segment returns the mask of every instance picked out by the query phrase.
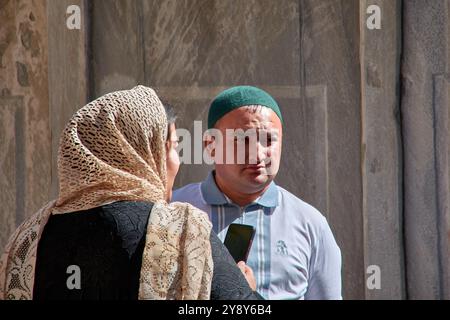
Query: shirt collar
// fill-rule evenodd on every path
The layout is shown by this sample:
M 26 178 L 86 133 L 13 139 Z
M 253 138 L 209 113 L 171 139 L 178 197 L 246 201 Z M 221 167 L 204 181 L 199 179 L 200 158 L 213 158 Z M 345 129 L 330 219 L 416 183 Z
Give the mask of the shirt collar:
M 223 205 L 229 203 L 226 196 L 221 192 L 217 185 L 215 181 L 214 175 L 214 171 L 211 171 L 208 175 L 205 181 L 201 182 L 201 190 L 203 197 L 207 204 L 212 205 Z M 276 184 L 272 181 L 269 186 L 269 188 L 252 204 L 258 204 L 265 207 L 276 207 L 278 204 L 278 189 Z
M 217 186 L 214 177 L 214 171 L 211 171 L 208 175 L 205 181 L 202 182 L 201 187 L 202 194 L 207 204 L 212 205 L 221 205 L 229 203 L 224 195 Z

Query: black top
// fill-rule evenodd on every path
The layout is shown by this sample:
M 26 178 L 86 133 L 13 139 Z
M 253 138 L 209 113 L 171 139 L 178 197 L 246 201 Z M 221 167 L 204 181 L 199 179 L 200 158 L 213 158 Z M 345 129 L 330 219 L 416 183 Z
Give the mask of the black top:
M 84 211 L 51 216 L 44 230 L 38 246 L 36 265 L 34 290 L 33 299 L 60 299 L 64 300 L 99 299 L 105 300 L 128 299 L 138 299 L 139 281 L 146 231 L 148 220 L 153 204 L 145 202 L 120 201 L 114 203 Z M 214 265 L 212 282 L 211 299 L 241 300 L 246 299 L 262 299 L 259 294 L 252 292 L 241 272 L 226 249 L 212 230 L 210 238 Z M 74 288 L 76 284 L 74 277 L 77 272 L 68 267 L 73 265 L 80 268 L 80 289 Z

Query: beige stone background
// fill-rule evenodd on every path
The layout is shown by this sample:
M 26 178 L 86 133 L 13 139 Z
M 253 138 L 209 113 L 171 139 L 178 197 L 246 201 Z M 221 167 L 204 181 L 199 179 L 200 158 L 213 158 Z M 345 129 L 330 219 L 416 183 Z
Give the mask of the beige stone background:
M 449 67 L 450 0 L 232 0 L 0 0 L 0 249 L 17 225 L 57 194 L 56 155 L 60 132 L 73 112 L 90 100 L 112 90 L 129 88 L 139 83 L 157 88 L 160 95 L 177 107 L 180 127 L 192 129 L 194 120 L 205 120 L 209 101 L 224 87 L 240 84 L 257 85 L 269 91 L 280 103 L 286 122 L 282 167 L 276 182 L 318 208 L 328 218 L 343 255 L 343 286 L 345 299 L 450 299 L 449 258 Z M 176 186 L 202 179 L 210 168 L 202 165 L 183 165 Z M 381 30 L 366 29 L 367 7 L 373 3 L 381 7 Z M 81 7 L 81 30 L 68 30 L 66 8 L 73 3 Z M 367 266 L 378 265 L 381 271 L 381 289 L 371 290 L 367 286 Z

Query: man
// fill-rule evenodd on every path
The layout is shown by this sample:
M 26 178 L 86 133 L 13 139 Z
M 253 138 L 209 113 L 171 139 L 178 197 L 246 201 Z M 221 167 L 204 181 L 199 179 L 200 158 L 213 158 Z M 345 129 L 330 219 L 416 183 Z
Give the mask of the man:
M 282 117 L 278 104 L 266 91 L 250 86 L 239 86 L 225 90 L 214 99 L 210 107 L 208 117 L 208 128 L 216 132 L 204 143 L 214 161 L 215 168 L 202 183 L 190 184 L 175 191 L 172 200 L 188 202 L 207 212 L 219 237 L 223 242 L 229 225 L 235 223 L 255 226 L 256 232 L 247 263 L 253 269 L 257 284 L 257 291 L 267 299 L 341 299 L 341 254 L 326 219 L 314 208 L 273 182 L 279 167 L 281 154 L 283 127 Z M 244 146 L 244 157 L 240 146 Z

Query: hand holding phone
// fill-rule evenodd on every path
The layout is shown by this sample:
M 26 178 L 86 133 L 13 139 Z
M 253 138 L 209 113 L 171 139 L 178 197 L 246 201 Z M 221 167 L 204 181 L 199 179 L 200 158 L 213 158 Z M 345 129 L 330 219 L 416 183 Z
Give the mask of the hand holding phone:
M 245 262 L 241 261 L 240 261 L 237 265 L 243 274 L 248 283 L 250 287 L 253 291 L 256 291 L 256 280 L 254 276 L 253 271 Z
M 231 224 L 228 229 L 224 243 L 225 246 L 228 250 L 237 264 L 240 260 L 241 261 L 247 262 L 248 254 L 249 254 L 255 232 L 255 228 L 253 226 L 240 224 Z

